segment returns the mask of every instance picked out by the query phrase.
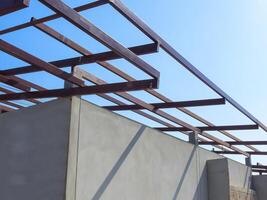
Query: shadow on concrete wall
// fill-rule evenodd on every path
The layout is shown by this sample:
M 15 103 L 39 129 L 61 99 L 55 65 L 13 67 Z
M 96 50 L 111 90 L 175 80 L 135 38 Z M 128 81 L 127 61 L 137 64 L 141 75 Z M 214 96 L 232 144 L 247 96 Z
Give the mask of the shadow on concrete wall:
M 208 198 L 208 191 L 203 192 L 201 191 L 203 187 L 203 185 L 206 185 L 208 188 L 207 173 L 207 164 L 205 164 L 204 168 L 199 178 L 197 187 L 194 194 L 193 199 L 194 200 L 201 200 L 199 199 L 204 200 L 204 199 L 207 200 Z M 201 196 L 204 194 L 206 194 L 206 196 Z
M 141 127 L 133 138 L 128 145 L 119 158 L 107 176 L 104 181 L 100 186 L 95 194 L 92 199 L 92 200 L 96 200 L 100 199 L 100 198 L 105 191 L 115 175 L 133 148 L 137 142 L 144 131 L 146 127 L 142 125 Z
M 183 171 L 182 177 L 181 178 L 178 183 L 177 187 L 172 199 L 175 200 L 176 200 L 179 194 L 185 178 L 187 174 L 189 168 L 192 161 L 197 148 L 197 146 L 194 146 L 194 147 L 191 153 L 187 163 L 184 170 Z

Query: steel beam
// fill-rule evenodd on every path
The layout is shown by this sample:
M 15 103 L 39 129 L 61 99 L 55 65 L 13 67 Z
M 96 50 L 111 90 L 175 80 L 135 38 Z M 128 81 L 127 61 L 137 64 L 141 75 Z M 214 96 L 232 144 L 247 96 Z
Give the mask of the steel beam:
M 1 0 L 0 5 L 0 16 L 8 14 L 24 8 L 28 7 L 29 5 L 30 0 Z
M 35 24 L 43 23 L 49 21 L 60 18 L 61 16 L 57 14 L 54 14 L 52 15 L 37 19 L 35 21 L 31 21 L 26 23 L 24 23 L 11 27 L 8 28 L 0 31 L 0 35 L 1 35 L 15 31 L 30 27 L 34 25 Z M 88 3 L 81 6 L 75 7 L 74 10 L 78 12 L 79 12 L 94 8 L 108 3 L 108 1 L 106 0 L 99 0 L 97 1 Z
M 20 108 L 24 108 L 25 107 L 18 104 L 8 101 L 2 101 L 4 102 L 0 102 L 6 105 L 12 106 L 12 107 L 20 109 Z
M 86 95 L 93 94 L 106 93 L 121 92 L 130 91 L 141 90 L 154 87 L 156 86 L 155 79 L 150 79 L 152 80 L 146 80 L 129 82 L 117 83 L 103 85 L 97 86 L 87 86 L 74 88 L 64 89 L 58 89 L 42 91 L 26 92 L 22 93 L 4 94 L 0 95 L 0 101 L 11 100 L 19 100 L 37 98 L 46 98 L 61 97 L 65 97 L 79 95 Z
M 3 105 L 0 105 L 0 110 L 7 112 L 13 111 L 15 110 L 11 108 Z
M 61 68 L 80 65 L 93 63 L 103 61 L 118 59 L 123 58 L 111 50 L 106 52 L 104 52 L 95 54 L 91 54 L 86 56 L 82 56 L 71 58 L 60 60 L 49 62 L 51 64 L 59 68 Z M 0 70 L 0 74 L 9 76 L 13 75 L 17 75 L 29 73 L 42 71 L 43 70 L 39 68 L 34 65 L 29 65 L 31 66 L 26 66 L 4 70 Z M 158 46 L 156 43 L 154 43 L 143 45 L 128 48 L 137 55 L 142 55 L 152 53 L 154 53 L 158 51 Z
M 13 80 L 10 78 L 0 74 L 0 82 L 4 83 L 13 87 L 19 89 L 23 91 L 30 91 L 31 88 L 24 85 L 15 80 Z
M 14 94 L 14 92 L 5 88 L 0 87 L 0 92 L 1 92 L 8 94 Z M 41 102 L 35 99 L 28 99 L 27 101 L 31 102 L 32 103 L 37 104 L 41 103 Z
M 159 82 L 159 76 L 160 76 L 159 72 L 147 63 L 141 59 L 135 54 L 131 51 L 123 46 L 115 40 L 103 32 L 91 23 L 77 12 L 59 0 L 38 0 L 57 13 L 59 14 L 71 23 L 104 45 L 112 50 L 116 53 L 121 56 L 128 61 L 154 78 L 156 81 L 158 85 Z
M 6 42 L 0 39 L 0 50 L 1 50 L 15 57 L 33 65 L 34 65 L 39 68 L 46 71 L 51 74 L 70 82 L 80 86 L 84 86 L 84 82 L 68 73 L 63 71 L 55 66 L 40 59 Z
M 265 165 L 252 165 L 251 167 L 254 169 L 266 169 L 267 171 L 267 166 Z
M 246 116 L 255 123 L 259 125 L 261 128 L 267 132 L 267 127 L 250 113 L 227 94 L 208 78 L 194 66 L 181 55 L 163 39 L 139 18 L 124 5 L 121 1 L 117 0 L 109 0 L 111 6 L 112 6 L 132 23 L 140 30 L 150 38 L 154 41 L 160 42 L 159 43 L 161 48 L 183 66 L 214 91 L 222 97 L 226 99 L 229 103 Z
M 246 151 L 247 154 L 252 155 L 267 155 L 267 152 L 265 151 L 261 151 L 257 152 L 253 151 Z M 233 151 L 213 151 L 214 153 L 221 154 L 241 154 L 239 152 Z
M 16 76 L 8 76 L 9 79 L 16 81 L 21 84 L 23 84 L 23 85 L 37 90 L 42 91 L 46 90 L 45 88 L 31 82 L 25 80 Z
M 267 170 L 262 170 L 252 169 L 252 172 L 256 172 L 260 174 L 267 174 Z
M 228 144 L 233 145 L 267 145 L 267 141 L 226 141 Z M 219 143 L 212 141 L 203 141 L 198 143 L 200 144 L 198 145 L 215 145 Z
M 34 24 L 34 28 L 35 27 L 46 34 L 52 37 L 58 41 L 65 44 L 67 46 L 74 50 L 74 51 L 81 52 L 85 55 L 87 55 L 91 54 L 90 52 L 81 46 L 70 39 L 61 34 L 50 27 L 44 24 L 45 23 L 42 23 L 38 24 Z M 32 21 L 36 21 L 36 19 L 34 17 L 30 20 Z
M 151 105 L 155 107 L 155 109 L 173 108 L 184 107 L 190 107 L 203 106 L 218 105 L 225 104 L 225 100 L 222 98 L 218 98 L 220 99 L 208 99 L 204 100 L 186 101 L 177 102 L 159 103 L 152 103 Z M 138 105 L 123 105 L 121 106 L 104 106 L 103 108 L 114 111 L 125 110 L 135 110 L 144 109 L 142 106 Z
M 246 130 L 257 129 L 260 127 L 256 124 L 257 125 L 252 124 L 254 125 L 238 125 L 220 126 L 214 126 L 200 127 L 196 127 L 202 131 L 212 131 L 229 130 Z M 158 127 L 154 129 L 156 129 L 162 131 L 190 131 L 190 130 L 184 127 Z

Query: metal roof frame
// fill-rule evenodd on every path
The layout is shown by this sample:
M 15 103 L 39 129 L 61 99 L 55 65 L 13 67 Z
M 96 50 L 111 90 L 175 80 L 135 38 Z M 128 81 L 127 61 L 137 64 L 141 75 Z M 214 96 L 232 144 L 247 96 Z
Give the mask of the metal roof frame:
M 30 27 L 34 27 L 70 48 L 81 54 L 82 56 L 49 62 L 43 60 L 3 40 L 0 40 L 0 50 L 9 54 L 30 64 L 30 65 L 2 70 L 0 70 L 0 81 L 22 91 L 23 92 L 15 92 L 2 87 L 0 91 L 5 94 L 0 94 L 1 105 L 0 110 L 4 112 L 10 112 L 24 107 L 10 100 L 26 100 L 35 104 L 42 103 L 41 98 L 62 97 L 77 95 L 95 94 L 115 104 L 111 106 L 102 106 L 105 108 L 113 111 L 124 110 L 129 110 L 165 126 L 156 128 L 162 131 L 177 131 L 190 136 L 191 131 L 196 134 L 199 141 L 199 145 L 213 145 L 222 151 L 213 151 L 220 154 L 239 154 L 249 157 L 252 155 L 267 155 L 267 153 L 260 151 L 252 145 L 266 145 L 267 141 L 243 141 L 226 131 L 229 130 L 242 130 L 262 128 L 267 133 L 267 127 L 221 89 L 209 79 L 165 41 L 124 5 L 118 0 L 100 0 L 83 5 L 75 8 L 71 8 L 60 0 L 38 0 L 43 4 L 55 12 L 55 14 L 45 17 L 39 19 L 33 18 L 28 22 L 11 27 L 0 31 L 0 35 L 6 34 Z M 220 96 L 220 98 L 183 101 L 174 101 L 154 90 L 160 87 L 160 72 L 158 71 L 138 56 L 146 54 L 157 53 L 160 47 L 169 55 Z M 126 48 L 122 45 L 79 14 L 79 12 L 101 6 L 106 4 L 110 5 L 153 41 L 153 43 Z M 243 125 L 235 125 L 217 126 L 187 109 L 186 107 L 199 106 L 210 106 L 225 104 L 227 102 L 252 121 L 255 124 Z M 66 37 L 44 23 L 56 19 L 62 17 L 84 32 L 110 49 L 110 51 L 94 54 L 71 39 Z M 16 75 L 36 72 L 39 71 L 45 71 L 67 82 L 73 86 L 66 88 L 49 90 L 44 87 L 20 78 Z M 80 68 L 77 66 L 89 63 L 95 63 L 124 79 L 126 82 L 114 83 L 108 83 Z M 152 79 L 142 80 L 137 80 L 130 75 L 107 62 L 115 59 L 124 59 L 143 71 L 149 75 Z M 184 121 L 173 116 L 164 111 L 167 108 L 175 108 L 207 126 L 196 127 L 189 124 Z M 155 97 L 161 101 L 161 103 L 147 103 L 126 92 L 136 90 L 142 90 Z M 218 131 L 234 141 L 224 141 L 211 135 L 204 131 Z M 133 104 L 128 105 L 106 93 L 113 93 Z M 147 110 L 177 125 L 176 126 L 161 119 L 147 113 L 141 110 Z M 234 145 L 244 145 L 253 151 L 243 151 Z M 9 10 L 1 5 L 0 12 L 2 8 L 5 15 L 18 9 Z M 73 72 L 67 73 L 61 69 L 67 67 L 71 67 Z M 95 85 L 92 86 L 86 85 L 84 81 L 89 81 Z M 15 3 L 11 6 L 16 7 Z

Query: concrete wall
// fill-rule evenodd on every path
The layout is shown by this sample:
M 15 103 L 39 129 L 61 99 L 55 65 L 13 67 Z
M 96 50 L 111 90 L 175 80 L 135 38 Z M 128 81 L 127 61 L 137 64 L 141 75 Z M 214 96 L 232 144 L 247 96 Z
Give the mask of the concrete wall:
M 256 192 L 258 200 L 266 200 L 267 198 L 267 175 L 261 175 L 257 176 L 253 176 L 252 180 L 253 186 L 253 188 Z
M 207 170 L 206 161 L 210 159 L 217 159 L 223 157 L 172 137 L 123 117 L 83 101 L 79 102 L 78 99 L 73 106 L 80 110 L 80 114 L 76 113 L 75 119 L 80 118 L 73 123 L 77 130 L 72 129 L 71 135 L 78 135 L 77 146 L 71 146 L 70 151 L 77 149 L 77 168 L 76 190 L 70 196 L 75 196 L 74 200 L 95 199 L 120 199 L 124 200 L 149 199 L 157 200 L 165 199 L 194 200 L 208 200 Z M 235 166 L 235 161 L 231 165 L 233 169 L 241 167 L 241 173 L 244 172 L 246 167 L 242 165 Z M 241 182 L 243 187 L 242 177 L 240 181 L 234 178 L 233 180 L 239 187 Z
M 219 159 L 211 160 L 207 161 L 208 177 L 209 199 L 212 200 L 230 200 L 230 191 L 229 176 L 228 163 L 226 158 L 221 158 L 223 159 Z
M 223 157 L 145 126 L 121 116 L 88 103 L 78 98 L 66 98 L 14 112 L 0 115 L 0 125 L 1 129 L 0 140 L 0 157 L 2 161 L 0 167 L 0 199 L 7 200 L 37 200 L 85 200 L 89 199 L 122 200 L 152 199 L 157 200 L 175 199 L 184 200 L 208 200 L 208 177 L 206 161 L 212 159 L 218 159 Z M 231 161 L 230 168 L 240 172 L 239 176 L 231 178 L 232 183 L 238 187 L 243 187 L 245 178 L 246 167 Z
M 13 112 L 2 114 L 0 116 L 0 157 L 1 161 L 0 168 L 0 200 L 6 200 L 64 200 L 67 157 L 70 108 L 70 100 L 58 100 Z
M 240 188 L 242 190 L 248 190 L 250 187 L 251 189 L 251 183 L 252 175 L 251 168 L 244 165 L 235 161 L 228 159 L 226 160 L 228 161 L 230 185 L 234 187 Z
M 255 199 L 255 193 L 251 189 L 251 168 L 245 166 L 239 163 L 226 158 L 221 158 L 223 159 L 219 159 L 211 160 L 207 161 L 208 171 L 209 199 L 224 200 L 251 200 Z

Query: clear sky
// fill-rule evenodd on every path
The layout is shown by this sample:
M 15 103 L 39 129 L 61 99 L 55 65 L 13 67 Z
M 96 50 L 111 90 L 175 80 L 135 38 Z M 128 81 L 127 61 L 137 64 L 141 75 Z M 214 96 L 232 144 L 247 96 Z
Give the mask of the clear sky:
M 267 41 L 267 0 L 226 0 L 222 1 L 206 0 L 144 0 L 140 1 L 128 0 L 122 0 L 125 4 L 203 73 L 227 93 L 252 113 L 257 118 L 267 125 L 267 77 L 267 61 L 266 57 Z M 159 91 L 175 101 L 211 98 L 218 98 L 216 94 L 193 76 L 186 70 L 162 51 L 157 54 L 142 56 L 142 58 L 148 62 L 155 68 L 161 72 L 161 78 Z M 77 56 L 80 55 L 34 28 L 28 28 L 17 32 L 4 35 L 0 38 L 26 50 L 32 54 L 48 61 Z M 127 46 L 141 45 L 151 41 L 108 5 L 80 13 L 115 39 Z M 240 124 L 249 124 L 253 123 L 228 104 L 224 106 L 217 106 L 189 109 L 217 125 Z M 47 24 L 93 52 L 102 52 L 108 49 L 63 19 L 59 19 Z M 31 17 L 39 18 L 53 12 L 37 1 L 32 0 L 29 8 L 0 18 L 0 29 L 24 22 L 29 21 Z M 58 88 L 63 86 L 63 82 L 57 78 L 43 72 L 30 75 L 22 75 L 26 79 L 50 88 Z M 81 67 L 108 82 L 121 81 L 123 80 L 95 64 L 91 64 Z M 138 79 L 142 79 L 148 76 L 124 60 L 117 60 L 109 62 Z M 234 135 L 246 140 L 267 140 L 267 133 L 261 130 L 257 131 L 231 131 Z M 0 70 L 24 65 L 26 64 L 4 53 L 0 52 Z M 173 109 L 168 109 L 166 111 L 194 125 L 204 125 Z M 129 112 L 120 112 L 120 113 L 154 127 L 159 125 Z M 130 92 L 148 102 L 154 102 L 158 100 L 143 92 Z M 86 96 L 85 98 L 99 105 L 112 105 L 96 96 Z M 83 4 L 88 3 L 88 0 L 65 0 L 64 2 L 73 7 Z M 252 160 L 267 164 L 267 157 L 259 156 Z M 214 135 L 226 140 L 227 138 L 218 133 L 210 132 Z M 243 162 L 243 157 L 237 156 L 231 156 Z M 267 152 L 266 145 L 258 148 Z M 177 137 L 185 138 L 176 132 Z M 247 150 L 244 146 L 242 149 Z

